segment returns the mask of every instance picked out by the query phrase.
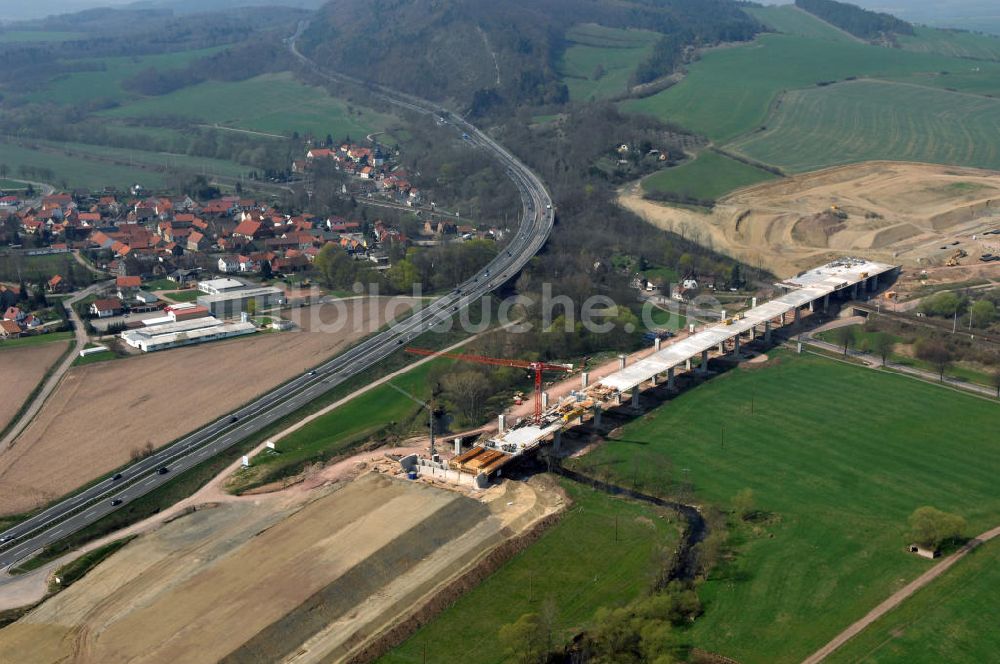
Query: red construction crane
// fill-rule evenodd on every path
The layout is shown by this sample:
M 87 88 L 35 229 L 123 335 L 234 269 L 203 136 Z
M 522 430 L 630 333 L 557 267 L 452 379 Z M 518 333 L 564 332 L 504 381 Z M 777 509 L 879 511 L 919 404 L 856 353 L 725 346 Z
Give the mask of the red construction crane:
M 540 423 L 542 410 L 541 397 L 542 371 L 559 371 L 568 372 L 573 370 L 573 364 L 555 364 L 533 361 L 498 358 L 466 354 L 440 352 L 426 349 L 409 347 L 404 350 L 410 353 L 427 356 L 441 357 L 490 365 L 511 367 L 528 369 L 534 371 L 535 393 L 534 392 L 535 410 L 534 419 L 536 423 Z

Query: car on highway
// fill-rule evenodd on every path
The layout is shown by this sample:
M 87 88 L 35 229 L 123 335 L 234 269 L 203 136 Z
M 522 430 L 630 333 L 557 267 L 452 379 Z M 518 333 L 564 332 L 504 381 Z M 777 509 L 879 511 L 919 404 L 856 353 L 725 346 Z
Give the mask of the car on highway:
M 317 371 L 313 370 L 308 372 L 308 375 L 313 376 L 315 376 L 317 373 Z
M 167 466 L 163 466 L 159 468 L 157 472 L 162 475 L 167 473 L 169 472 L 169 468 Z
M 112 481 L 116 481 L 122 479 L 123 476 L 122 473 L 117 473 L 112 477 Z
M 235 415 L 234 415 L 230 417 L 230 423 L 235 423 L 237 420 L 238 422 L 238 417 Z
M 113 506 L 118 506 L 122 504 L 123 500 L 119 498 L 114 498 L 116 499 L 111 500 L 110 504 Z
M 0 543 L 5 543 L 13 539 L 13 535 L 7 535 L 0 537 Z

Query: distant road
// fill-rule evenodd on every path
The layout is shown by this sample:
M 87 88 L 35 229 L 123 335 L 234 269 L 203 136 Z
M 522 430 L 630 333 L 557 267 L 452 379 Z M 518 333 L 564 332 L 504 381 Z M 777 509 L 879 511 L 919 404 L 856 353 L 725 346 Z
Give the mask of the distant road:
M 5 570 L 47 545 L 57 541 L 89 525 L 169 481 L 173 477 L 244 440 L 309 403 L 350 378 L 361 373 L 513 277 L 544 246 L 554 223 L 551 199 L 541 180 L 516 157 L 469 123 L 433 103 L 377 86 L 366 86 L 387 103 L 424 114 L 432 114 L 452 126 L 472 148 L 484 150 L 499 162 L 521 193 L 523 213 L 518 231 L 500 253 L 476 275 L 408 318 L 244 406 L 122 470 L 120 478 L 106 478 L 72 496 L 66 498 L 0 534 L 0 570 Z M 287 45 L 298 60 L 317 74 L 333 80 L 358 81 L 324 71 L 297 51 L 295 42 L 307 25 L 302 23 Z

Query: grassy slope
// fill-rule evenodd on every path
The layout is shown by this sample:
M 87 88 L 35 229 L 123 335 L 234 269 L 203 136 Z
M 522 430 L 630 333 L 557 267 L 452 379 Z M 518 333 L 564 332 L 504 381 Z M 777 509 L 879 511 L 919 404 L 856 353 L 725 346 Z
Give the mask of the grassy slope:
M 50 168 L 54 174 L 54 184 L 58 186 L 61 180 L 65 179 L 70 188 L 79 187 L 98 189 L 108 186 L 126 189 L 137 182 L 148 188 L 156 189 L 163 186 L 165 181 L 163 175 L 155 172 L 134 170 L 126 166 L 111 164 L 101 161 L 93 161 L 77 157 L 69 157 L 57 150 L 41 150 L 0 142 L 0 158 L 16 172 L 19 166 L 24 165 L 39 168 Z
M 784 96 L 779 109 L 767 122 L 767 128 L 733 144 L 733 148 L 755 159 L 797 172 L 808 171 L 831 165 L 877 159 L 927 162 L 1000 169 L 1000 148 L 994 139 L 1000 130 L 1000 100 L 957 93 L 906 84 L 868 81 L 855 81 L 825 87 L 793 91 Z
M 100 99 L 120 101 L 129 96 L 128 92 L 122 88 L 121 82 L 150 67 L 163 70 L 182 68 L 197 59 L 219 51 L 223 47 L 215 47 L 206 49 L 183 51 L 153 55 L 74 59 L 74 64 L 93 65 L 101 68 L 95 71 L 83 71 L 57 76 L 42 90 L 28 96 L 31 101 L 71 104 Z
M 675 167 L 658 171 L 643 180 L 642 185 L 646 191 L 663 192 L 705 200 L 715 200 L 735 189 L 773 179 L 775 175 L 755 167 L 740 162 L 713 151 L 704 151 L 694 160 Z
M 626 478 L 636 477 L 648 487 L 683 478 L 679 469 L 688 469 L 697 500 L 725 504 L 745 486 L 755 491 L 757 508 L 775 513 L 771 533 L 743 544 L 731 574 L 711 579 L 702 589 L 709 610 L 693 629 L 696 645 L 748 662 L 797 662 L 928 567 L 929 562 L 903 553 L 907 516 L 918 506 L 929 504 L 965 515 L 974 533 L 996 524 L 1000 507 L 995 478 L 1000 471 L 1000 450 L 985 432 L 1000 428 L 1000 406 L 898 376 L 855 367 L 816 357 L 779 353 L 779 364 L 757 369 L 739 369 L 710 381 L 624 428 L 620 440 L 598 449 L 586 463 L 607 464 L 612 472 Z
M 347 134 L 358 140 L 368 133 L 386 128 L 392 120 L 387 116 L 349 105 L 345 102 L 329 96 L 324 90 L 300 84 L 288 72 L 260 76 L 240 82 L 210 82 L 182 89 L 166 95 L 142 99 L 105 112 L 108 117 L 141 117 L 153 115 L 181 115 L 197 121 L 270 133 L 290 135 L 295 131 L 321 136 L 331 133 L 337 140 Z
M 648 58 L 659 35 L 652 31 L 615 29 L 597 25 L 578 25 L 567 31 L 566 39 L 573 44 L 566 50 L 561 67 L 561 71 L 573 101 L 583 101 L 610 97 L 625 91 L 632 73 L 640 63 Z M 599 66 L 604 68 L 604 74 L 595 80 L 593 75 Z
M 1000 541 L 991 541 L 975 551 L 940 578 L 868 628 L 831 656 L 828 662 L 909 662 L 913 663 L 962 662 L 975 663 L 993 661 L 1000 650 L 1000 632 L 996 628 L 996 617 L 1000 612 L 1000 598 L 996 591 L 1000 584 Z
M 498 639 L 498 630 L 527 612 L 540 612 L 547 598 L 552 597 L 558 612 L 555 642 L 562 643 L 587 626 L 597 607 L 623 604 L 650 588 L 656 569 L 654 553 L 658 547 L 670 547 L 677 541 L 678 531 L 672 516 L 649 506 L 613 498 L 569 482 L 562 482 L 574 503 L 559 523 L 544 533 L 540 539 L 459 600 L 398 648 L 379 660 L 385 664 L 431 662 L 439 663 L 476 661 L 485 664 L 507 662 Z M 614 541 L 616 516 L 618 520 L 619 542 Z
M 59 42 L 70 41 L 86 37 L 86 33 L 49 31 L 17 30 L 0 32 L 0 43 L 5 42 L 9 43 L 22 42 Z
M 1000 59 L 1000 37 L 992 35 L 978 34 L 970 32 L 960 32 L 920 26 L 915 26 L 915 36 L 902 36 L 898 37 L 901 48 L 909 51 L 938 53 L 946 55 L 979 59 L 994 60 Z
M 856 42 L 850 35 L 798 8 L 793 5 L 784 5 L 780 6 L 746 7 L 744 10 L 775 31 L 785 34 L 844 42 Z
M 39 141 L 40 144 L 64 149 L 83 159 L 88 155 L 111 159 L 125 167 L 125 164 L 133 164 L 156 168 L 162 167 L 183 169 L 192 172 L 236 176 L 247 173 L 251 168 L 226 160 L 160 152 L 154 152 L 80 143 Z M 137 173 L 143 177 L 150 171 L 142 170 Z
M 819 81 L 843 80 L 849 76 L 913 80 L 937 87 L 952 87 L 980 92 L 1000 89 L 1000 63 L 982 63 L 930 54 L 915 53 L 849 42 L 839 42 L 788 35 L 767 34 L 747 45 L 711 51 L 691 66 L 688 76 L 679 84 L 653 96 L 623 103 L 623 108 L 629 111 L 651 114 L 706 135 L 721 144 L 764 125 L 772 103 L 783 90 L 812 87 Z M 939 76 L 940 71 L 960 72 L 961 76 Z M 981 71 L 971 72 L 977 66 Z
M 266 452 L 254 457 L 251 468 L 239 472 L 232 490 L 243 490 L 284 476 L 286 468 L 298 468 L 301 463 L 309 460 L 322 461 L 342 452 L 374 435 L 388 425 L 410 421 L 420 417 L 426 422 L 425 411 L 406 396 L 388 385 L 383 385 L 355 398 L 349 403 L 326 414 L 277 442 L 278 454 Z M 428 375 L 434 365 L 451 362 L 447 360 L 434 360 L 393 379 L 392 383 L 419 399 L 429 399 Z
M 68 253 L 50 254 L 32 256 L 0 256 L 0 281 L 15 283 L 21 278 L 28 282 L 46 281 L 56 274 L 66 274 L 68 266 L 72 266 L 73 271 L 79 281 L 84 282 L 92 277 L 93 273 L 77 263 L 73 256 Z M 0 150 L 0 154 L 7 154 L 4 146 Z

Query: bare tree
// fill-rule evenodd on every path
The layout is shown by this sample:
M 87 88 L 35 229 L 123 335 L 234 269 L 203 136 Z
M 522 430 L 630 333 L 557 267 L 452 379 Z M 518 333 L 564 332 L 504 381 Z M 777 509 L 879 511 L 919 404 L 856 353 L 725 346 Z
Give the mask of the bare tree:
M 951 365 L 953 360 L 952 353 L 943 342 L 933 339 L 925 338 L 918 341 L 916 345 L 916 354 L 918 358 L 929 363 L 939 371 L 939 377 L 943 382 L 943 377 L 946 370 Z
M 848 352 L 848 348 L 855 343 L 857 337 L 855 327 L 852 325 L 834 328 L 831 334 L 833 339 L 838 346 L 842 346 L 845 357 Z
M 874 353 L 880 357 L 882 362 L 882 366 L 886 366 L 887 358 L 891 355 L 895 348 L 896 343 L 892 335 L 885 332 L 876 332 L 870 338 L 868 346 L 870 351 Z

